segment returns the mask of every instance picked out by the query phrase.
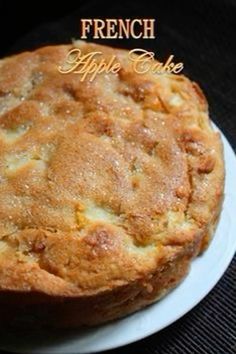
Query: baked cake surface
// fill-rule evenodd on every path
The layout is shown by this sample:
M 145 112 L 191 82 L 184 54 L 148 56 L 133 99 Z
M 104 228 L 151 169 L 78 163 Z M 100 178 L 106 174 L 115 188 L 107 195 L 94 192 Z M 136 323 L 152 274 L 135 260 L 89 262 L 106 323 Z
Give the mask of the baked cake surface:
M 78 42 L 73 45 L 51 46 L 0 60 L 0 305 L 0 324 L 36 324 L 68 327 L 99 323 L 123 316 L 155 301 L 180 282 L 187 272 L 192 259 L 206 247 L 213 233 L 220 212 L 224 181 L 224 167 L 219 134 L 214 132 L 209 121 L 207 101 L 197 84 L 180 75 L 170 75 L 138 74 L 133 71 L 127 51 Z M 63 64 L 70 48 L 78 46 L 84 54 L 99 49 L 107 61 L 114 53 L 123 68 L 116 74 L 100 74 L 91 82 L 87 79 L 81 83 L 79 74 L 60 74 L 57 67 Z

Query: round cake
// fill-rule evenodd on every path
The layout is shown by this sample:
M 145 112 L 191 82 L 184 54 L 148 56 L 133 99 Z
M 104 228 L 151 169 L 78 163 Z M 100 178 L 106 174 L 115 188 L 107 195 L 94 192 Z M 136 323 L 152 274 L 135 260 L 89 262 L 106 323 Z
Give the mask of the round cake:
M 177 285 L 187 275 L 192 259 L 206 248 L 213 234 L 221 209 L 224 185 L 224 166 L 221 141 L 218 133 L 214 132 L 209 119 L 207 102 L 199 86 L 182 75 L 145 73 L 141 74 L 134 71 L 128 51 L 78 41 L 71 45 L 49 46 L 30 52 L 26 52 L 0 60 L 0 306 L 0 325 L 71 327 L 96 324 L 122 317 L 156 301 Z M 101 72 L 92 80 L 88 77 L 81 81 L 81 74 L 73 72 L 63 74 L 57 69 L 64 65 L 68 52 L 73 48 L 80 48 L 82 55 L 96 51 L 102 52 L 102 58 L 108 62 L 113 55 L 122 67 L 117 73 Z

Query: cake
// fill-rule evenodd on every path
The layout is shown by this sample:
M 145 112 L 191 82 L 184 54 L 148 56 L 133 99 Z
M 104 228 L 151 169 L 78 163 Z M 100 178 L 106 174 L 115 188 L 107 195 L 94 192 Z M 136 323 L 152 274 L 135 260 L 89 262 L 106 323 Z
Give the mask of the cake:
M 221 210 L 224 186 L 224 164 L 221 140 L 218 132 L 214 131 L 209 118 L 207 101 L 199 86 L 182 75 L 167 74 L 159 75 L 151 73 L 139 74 L 134 71 L 127 51 L 79 41 L 69 45 L 50 46 L 4 58 L 0 62 L 0 303 L 0 325 L 63 327 L 67 328 L 99 324 L 125 316 L 157 301 L 181 282 L 188 273 L 192 260 L 206 249 L 213 235 Z M 61 74 L 58 69 L 64 63 L 68 53 L 73 48 L 79 48 L 83 54 L 99 50 L 107 61 L 114 54 L 121 65 L 119 72 L 98 74 L 92 81 L 87 78 L 81 82 L 81 75 L 75 73 Z

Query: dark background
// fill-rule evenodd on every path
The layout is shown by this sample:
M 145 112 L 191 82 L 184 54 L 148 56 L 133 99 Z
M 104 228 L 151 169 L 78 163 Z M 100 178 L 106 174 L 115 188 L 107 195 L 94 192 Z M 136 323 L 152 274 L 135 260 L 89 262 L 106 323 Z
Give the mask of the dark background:
M 155 52 L 158 59 L 163 60 L 171 54 L 175 54 L 175 61 L 183 61 L 185 66 L 184 73 L 194 80 L 198 82 L 203 89 L 209 102 L 211 119 L 221 128 L 236 151 L 236 0 L 164 1 L 118 1 L 90 0 L 73 2 L 69 0 L 65 2 L 53 2 L 47 1 L 0 1 L 0 53 L 1 57 L 24 50 L 32 49 L 41 45 L 68 42 L 73 38 L 80 38 L 80 18 L 155 18 L 157 23 L 156 40 L 110 40 L 96 41 L 110 45 L 130 48 L 141 47 Z M 231 354 L 236 353 L 236 259 L 235 258 L 223 278 L 205 299 L 189 313 L 175 323 L 158 333 L 137 343 L 112 351 L 112 354 L 126 354 L 130 353 L 141 354 Z

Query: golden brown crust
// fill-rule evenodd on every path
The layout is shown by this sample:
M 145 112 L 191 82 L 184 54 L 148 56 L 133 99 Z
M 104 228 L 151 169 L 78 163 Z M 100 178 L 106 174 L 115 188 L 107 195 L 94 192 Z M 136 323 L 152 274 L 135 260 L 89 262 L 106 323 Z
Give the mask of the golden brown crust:
M 224 167 L 222 149 L 219 134 L 213 131 L 209 120 L 207 102 L 199 87 L 183 76 L 138 74 L 133 71 L 126 51 L 98 46 L 105 59 L 115 54 L 123 67 L 118 74 L 99 74 L 93 82 L 86 80 L 82 83 L 78 74 L 61 75 L 56 68 L 62 64 L 71 46 L 52 46 L 0 60 L 0 303 L 12 299 L 0 314 L 1 323 L 20 314 L 35 311 L 42 301 L 48 310 L 47 316 L 40 316 L 39 323 L 63 326 L 72 326 L 98 323 L 116 318 L 136 310 L 154 301 L 178 283 L 186 273 L 193 257 L 206 247 L 212 235 L 220 212 L 224 181 Z M 95 44 L 76 43 L 84 53 L 99 48 Z

